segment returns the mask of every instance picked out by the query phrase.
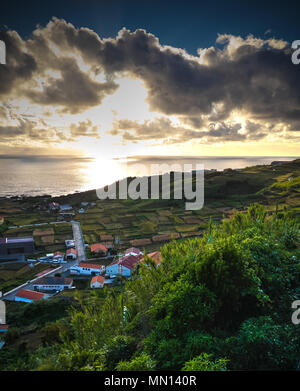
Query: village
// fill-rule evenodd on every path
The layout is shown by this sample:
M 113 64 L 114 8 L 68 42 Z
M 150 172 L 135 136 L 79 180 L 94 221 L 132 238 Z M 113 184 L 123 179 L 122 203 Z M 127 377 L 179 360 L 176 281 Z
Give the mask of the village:
M 0 238 L 0 264 L 26 262 L 33 269 L 38 265 L 48 265 L 42 271 L 38 273 L 31 279 L 7 292 L 0 292 L 1 302 L 8 301 L 31 303 L 41 300 L 48 300 L 64 291 L 78 289 L 77 282 L 84 280 L 89 289 L 102 289 L 106 286 L 112 287 L 120 283 L 120 278 L 127 279 L 138 269 L 140 264 L 145 262 L 145 254 L 153 260 L 154 264 L 158 267 L 161 261 L 161 251 L 154 251 L 147 254 L 139 248 L 131 247 L 120 251 L 119 240 L 111 235 L 102 235 L 103 242 L 89 244 L 85 243 L 79 222 L 71 220 L 73 231 L 73 239 L 65 239 L 65 251 L 57 251 L 33 258 L 33 254 L 37 253 L 34 237 L 9 237 Z M 2 314 L 0 325 L 0 333 L 5 333 L 10 326 L 3 321 L 4 316 Z M 60 206 L 54 202 L 49 204 L 50 210 L 61 210 Z M 92 260 L 86 258 L 86 250 L 93 256 Z M 62 206 L 63 212 L 69 210 L 68 206 Z M 84 213 L 83 209 L 78 213 Z

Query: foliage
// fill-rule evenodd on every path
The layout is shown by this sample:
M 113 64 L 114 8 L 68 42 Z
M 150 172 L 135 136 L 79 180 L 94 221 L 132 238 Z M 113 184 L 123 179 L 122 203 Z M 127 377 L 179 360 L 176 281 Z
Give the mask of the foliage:
M 299 333 L 296 326 L 291 323 L 291 303 L 300 297 L 299 283 L 300 273 L 299 224 L 286 212 L 270 214 L 260 205 L 252 205 L 246 213 L 235 213 L 230 219 L 217 226 L 210 220 L 209 228 L 201 238 L 172 241 L 161 248 L 162 260 L 159 268 L 152 262 L 141 265 L 129 280 L 111 289 L 106 288 L 100 293 L 91 294 L 87 297 L 75 294 L 76 304 L 73 309 L 70 322 L 63 324 L 47 324 L 43 318 L 43 340 L 46 345 L 25 359 L 28 368 L 55 370 L 181 370 L 233 370 L 292 369 L 297 368 L 300 352 Z M 39 307 L 32 306 L 26 310 L 33 319 L 36 315 Z M 25 366 L 18 361 L 15 368 L 19 369 Z M 10 354 L 4 346 L 0 354 Z M 51 353 L 46 357 L 45 351 L 51 348 Z M 8 368 L 13 364 L 10 359 Z
M 220 359 L 214 360 L 212 359 L 212 355 L 210 355 L 206 353 L 202 353 L 202 354 L 189 361 L 185 363 L 184 367 L 181 369 L 184 371 L 225 371 L 228 360 L 224 359 Z

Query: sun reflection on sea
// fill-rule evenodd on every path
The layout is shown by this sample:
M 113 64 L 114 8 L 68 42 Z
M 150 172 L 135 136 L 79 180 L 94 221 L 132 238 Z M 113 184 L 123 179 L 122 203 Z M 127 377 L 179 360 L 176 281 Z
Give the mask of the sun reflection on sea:
M 101 188 L 127 176 L 126 163 L 112 159 L 94 158 L 86 165 L 80 170 L 82 175 L 84 176 L 84 183 L 82 191 Z

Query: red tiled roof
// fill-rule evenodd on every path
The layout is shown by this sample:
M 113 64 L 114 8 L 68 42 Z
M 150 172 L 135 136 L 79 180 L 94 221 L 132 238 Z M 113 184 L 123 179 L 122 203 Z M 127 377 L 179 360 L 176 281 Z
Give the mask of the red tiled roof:
M 42 277 L 34 282 L 34 285 L 69 285 L 74 282 L 72 278 L 64 277 L 49 277 L 45 276 L 47 277 Z
M 27 299 L 36 301 L 42 299 L 45 295 L 46 294 L 42 293 L 25 289 L 22 289 L 14 296 Z
M 66 253 L 67 254 L 72 254 L 70 253 L 77 255 L 77 251 L 73 248 L 71 248 L 67 250 Z
M 91 252 L 99 252 L 97 251 L 107 252 L 107 249 L 105 245 L 98 243 L 94 244 L 93 244 L 90 246 Z
M 133 268 L 138 262 L 142 257 L 142 255 L 135 256 L 133 255 L 127 255 L 129 256 L 125 256 L 119 259 L 119 265 L 121 265 L 129 269 L 133 269 Z
M 125 251 L 125 255 L 129 254 L 130 253 L 140 254 L 140 252 L 141 252 L 139 248 L 137 248 L 131 247 L 133 248 L 129 248 Z
M 162 255 L 161 257 L 161 252 L 157 251 L 155 252 L 154 252 L 147 254 L 147 256 L 153 259 L 156 264 L 157 265 L 159 265 L 161 263 Z M 143 257 L 142 262 L 144 262 L 145 258 L 144 259 Z
M 60 256 L 61 258 L 63 255 L 64 254 L 58 251 L 54 253 L 54 257 Z
M 99 275 L 100 276 L 94 276 L 91 281 L 91 284 L 97 282 L 102 283 L 100 284 L 104 284 L 105 279 L 104 277 Z
M 99 265 L 86 263 L 79 263 L 78 267 L 92 268 L 95 269 L 102 269 L 103 265 Z

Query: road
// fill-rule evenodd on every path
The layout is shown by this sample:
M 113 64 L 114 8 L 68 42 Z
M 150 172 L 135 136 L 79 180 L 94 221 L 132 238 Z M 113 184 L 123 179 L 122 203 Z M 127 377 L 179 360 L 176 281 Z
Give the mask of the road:
M 75 221 L 71 221 L 72 225 L 73 233 L 73 238 L 75 242 L 75 249 L 76 247 L 78 257 L 77 258 L 77 263 L 84 262 L 86 261 L 85 245 L 83 236 L 81 228 L 80 223 Z
M 72 261 L 68 261 L 66 264 L 62 264 L 59 268 L 54 269 L 42 276 L 44 277 L 46 276 L 51 277 L 58 273 L 62 274 L 69 270 L 73 266 L 77 265 L 81 262 L 86 260 L 86 256 L 83 235 L 81 229 L 80 223 L 75 221 L 71 221 L 72 225 L 73 233 L 73 238 L 75 242 L 75 247 L 77 251 L 78 255 L 77 260 Z M 4 294 L 2 298 L 5 300 L 14 300 L 15 294 L 21 289 L 27 289 L 32 290 L 33 288 L 32 283 L 42 277 L 36 277 L 29 282 L 21 285 L 8 292 Z

